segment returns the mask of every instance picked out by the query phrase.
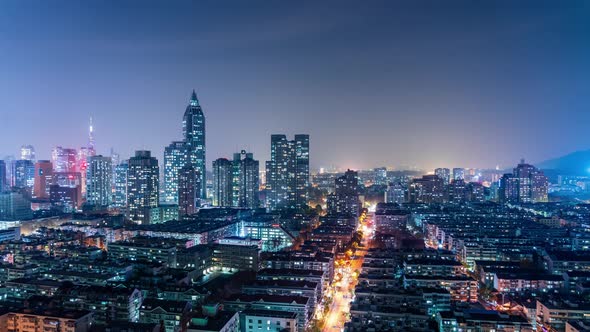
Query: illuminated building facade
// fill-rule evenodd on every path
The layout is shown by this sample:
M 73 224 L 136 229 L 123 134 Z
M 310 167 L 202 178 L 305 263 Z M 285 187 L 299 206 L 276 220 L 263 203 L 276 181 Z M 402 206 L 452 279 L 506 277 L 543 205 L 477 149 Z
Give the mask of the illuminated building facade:
M 33 188 L 34 184 L 35 168 L 33 161 L 29 160 L 22 159 L 14 161 L 14 186 L 18 188 Z
M 335 193 L 328 196 L 328 212 L 332 214 L 342 214 L 351 215 L 356 217 L 360 214 L 361 204 L 359 198 L 358 181 L 359 183 L 358 173 L 348 169 L 343 176 L 339 177 L 335 180 Z
M 60 146 L 56 146 L 52 151 L 52 158 L 53 168 L 54 172 L 76 172 L 77 166 L 77 153 L 76 149 L 70 148 L 64 148 Z
M 119 164 L 115 168 L 114 193 L 112 203 L 114 207 L 122 208 L 127 206 L 127 183 L 128 171 L 129 165 L 127 160 L 126 160 Z
M 252 153 L 247 153 L 244 149 L 239 153 L 234 153 L 233 161 L 232 180 L 232 205 L 236 207 L 253 208 L 259 207 L 259 161 L 254 159 Z
M 179 173 L 182 168 L 187 164 L 188 152 L 186 144 L 181 141 L 175 141 L 165 148 L 164 155 L 164 195 L 165 193 L 164 202 L 177 203 L 179 199 L 178 197 Z
M 463 168 L 453 168 L 453 180 L 465 180 L 465 169 Z
M 20 159 L 23 160 L 28 160 L 34 162 L 35 160 L 35 150 L 33 146 L 31 145 L 22 145 L 20 149 Z
M 219 158 L 213 162 L 213 206 L 227 207 L 232 206 L 233 200 L 232 192 L 233 168 L 232 162 L 225 158 Z
M 451 174 L 450 169 L 446 168 L 439 168 L 435 169 L 435 175 L 436 175 L 442 179 L 443 179 L 444 184 L 447 185 L 449 184 L 451 179 L 450 180 Z
M 98 156 L 92 156 L 88 158 L 88 163 L 86 181 L 87 186 L 86 197 L 87 203 L 91 205 L 106 207 L 110 205 L 112 200 L 112 182 L 111 178 L 112 172 L 112 163 L 110 157 L 105 157 L 100 155 Z
M 442 179 L 435 175 L 425 175 L 419 179 L 415 179 L 410 183 L 408 191 L 409 201 L 412 203 L 442 203 L 444 199 L 444 184 Z
M 523 159 L 514 169 L 513 174 L 505 174 L 500 180 L 499 197 L 501 202 L 520 203 L 529 203 L 548 202 L 548 180 L 542 171 L 531 165 L 525 163 Z
M 127 185 L 128 218 L 140 224 L 147 224 L 150 220 L 149 213 L 150 209 L 158 206 L 159 198 L 159 168 L 157 159 L 151 156 L 150 151 L 136 151 L 135 156 L 129 159 Z
M 309 135 L 296 135 L 292 141 L 287 140 L 285 135 L 276 134 L 271 136 L 271 160 L 266 162 L 266 207 L 270 210 L 274 210 L 288 208 L 299 209 L 307 205 L 309 195 L 308 191 L 309 187 Z
M 196 171 L 200 174 L 201 178 L 199 192 L 199 197 L 206 198 L 206 191 L 205 187 L 206 179 L 206 163 L 205 118 L 201 107 L 197 98 L 196 92 L 193 90 L 192 95 L 183 117 L 183 126 L 184 142 L 186 143 L 187 151 L 187 161 L 194 165 Z

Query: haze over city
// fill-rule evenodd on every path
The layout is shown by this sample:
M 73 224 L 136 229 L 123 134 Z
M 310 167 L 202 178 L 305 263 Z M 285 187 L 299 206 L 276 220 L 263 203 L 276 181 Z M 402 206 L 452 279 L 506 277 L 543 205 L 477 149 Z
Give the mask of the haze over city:
M 5 1 L 0 4 L 0 104 L 1 126 L 0 155 L 16 155 L 21 144 L 34 144 L 39 158 L 49 159 L 51 148 L 57 145 L 77 147 L 85 143 L 89 117 L 93 117 L 98 154 L 108 154 L 111 147 L 127 159 L 138 149 L 151 150 L 159 159 L 170 140 L 180 138 L 182 116 L 192 90 L 196 90 L 207 121 L 207 157 L 209 161 L 243 149 L 254 152 L 260 160 L 269 160 L 270 133 L 305 133 L 311 135 L 311 168 L 332 166 L 359 168 L 408 165 L 429 169 L 436 167 L 511 167 L 522 157 L 534 163 L 590 147 L 590 136 L 584 134 L 590 119 L 589 105 L 590 78 L 590 5 L 585 1 L 499 1 L 491 2 L 455 1 L 444 3 L 436 1 L 310 2 L 215 2 L 155 2 L 103 1 L 89 4 L 66 1 Z

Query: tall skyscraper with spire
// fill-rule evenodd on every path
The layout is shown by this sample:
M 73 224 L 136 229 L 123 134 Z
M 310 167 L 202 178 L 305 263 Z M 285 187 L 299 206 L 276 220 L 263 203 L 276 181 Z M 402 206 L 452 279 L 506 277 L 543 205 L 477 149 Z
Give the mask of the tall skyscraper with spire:
M 193 90 L 189 104 L 185 111 L 183 119 L 183 130 L 184 140 L 187 150 L 187 162 L 188 162 L 194 165 L 196 171 L 200 174 L 201 180 L 201 188 L 199 188 L 199 196 L 206 199 L 206 153 L 205 130 L 205 118 L 197 97 L 196 92 Z

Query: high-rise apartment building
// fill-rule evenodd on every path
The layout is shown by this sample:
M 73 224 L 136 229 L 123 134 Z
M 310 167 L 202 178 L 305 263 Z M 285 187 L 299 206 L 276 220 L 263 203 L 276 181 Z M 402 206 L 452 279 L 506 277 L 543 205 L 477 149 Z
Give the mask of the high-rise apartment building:
M 450 169 L 446 168 L 439 168 L 435 169 L 435 175 L 439 176 L 443 181 L 445 185 L 448 185 L 450 182 L 451 178 L 451 174 Z
M 175 141 L 165 148 L 164 155 L 164 201 L 170 203 L 178 203 L 178 195 L 179 191 L 178 187 L 179 175 L 180 169 L 187 165 L 188 151 L 186 143 L 182 141 Z
M 7 168 L 4 160 L 0 160 L 0 192 L 2 192 L 8 188 Z
M 127 182 L 129 165 L 127 159 L 117 165 L 115 168 L 114 191 L 112 207 L 122 208 L 127 206 Z
M 234 153 L 233 159 L 232 182 L 232 194 L 233 206 L 248 208 L 255 208 L 259 207 L 259 161 L 254 159 L 253 154 L 243 150 L 239 153 Z
M 401 204 L 405 202 L 405 195 L 407 186 L 404 186 L 401 182 L 397 181 L 390 183 L 387 188 L 385 195 L 385 202 L 388 203 L 392 203 Z
M 465 169 L 463 168 L 453 168 L 453 180 L 465 180 Z
M 86 200 L 88 204 L 96 206 L 105 207 L 110 206 L 112 199 L 112 163 L 111 158 L 99 155 L 97 156 L 91 156 L 87 158 L 86 193 Z
M 276 134 L 271 136 L 271 160 L 266 162 L 266 205 L 269 210 L 273 210 L 285 208 L 292 208 L 297 209 L 302 208 L 307 205 L 309 184 L 309 135 L 296 135 L 292 141 L 287 140 L 285 135 Z
M 193 164 L 196 170 L 201 176 L 199 195 L 202 198 L 206 198 L 206 158 L 205 125 L 205 118 L 201 107 L 197 98 L 196 92 L 193 90 L 192 95 L 183 117 L 183 130 L 184 140 L 187 150 L 187 162 Z
M 501 202 L 522 203 L 529 203 L 548 202 L 548 180 L 542 171 L 531 165 L 525 163 L 523 159 L 513 171 L 513 174 L 505 174 L 500 180 L 499 197 Z
M 350 170 L 347 170 L 343 176 L 336 178 L 335 183 L 335 192 L 329 195 L 327 205 L 329 214 L 347 214 L 356 217 L 360 214 L 361 204 L 359 198 L 359 181 L 358 172 Z
M 201 179 L 200 175 L 192 164 L 187 164 L 179 170 L 178 177 L 178 211 L 179 217 L 187 216 L 196 213 L 200 198 L 197 191 L 201 187 L 199 182 Z
M 233 163 L 225 158 L 219 158 L 213 162 L 213 205 L 218 206 L 227 207 L 232 206 L 233 202 Z
M 145 224 L 149 223 L 150 217 L 150 209 L 158 207 L 159 197 L 159 171 L 158 160 L 154 157 L 152 157 L 150 151 L 136 151 L 135 156 L 130 158 L 128 164 L 127 192 L 128 212 L 128 217 L 133 221 L 141 224 Z
M 387 173 L 387 168 L 385 167 L 374 168 L 374 178 L 375 176 L 374 183 L 376 185 L 386 185 L 388 184 Z
M 34 186 L 33 197 L 38 198 L 49 198 L 49 188 L 52 183 L 53 179 L 52 177 L 53 173 L 53 168 L 52 163 L 48 160 L 40 160 L 35 163 L 35 169 Z
M 443 180 L 439 177 L 435 175 L 425 175 L 421 178 L 412 180 L 409 186 L 408 192 L 409 202 L 414 203 L 442 203 L 444 199 L 445 194 Z

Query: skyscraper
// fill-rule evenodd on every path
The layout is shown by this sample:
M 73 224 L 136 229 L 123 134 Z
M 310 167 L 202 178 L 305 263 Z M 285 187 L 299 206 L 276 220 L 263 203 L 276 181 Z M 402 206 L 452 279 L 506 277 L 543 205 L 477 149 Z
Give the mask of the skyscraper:
M 129 159 L 127 185 L 128 216 L 132 221 L 143 224 L 149 223 L 150 217 L 150 209 L 157 207 L 159 200 L 159 168 L 157 159 L 151 156 L 150 151 L 136 151 L 135 156 Z
M 64 148 L 60 146 L 56 146 L 52 151 L 52 157 L 53 171 L 62 173 L 69 172 L 76 172 L 77 166 L 77 153 L 75 149 L 71 148 Z
M 206 199 L 206 154 L 205 131 L 205 118 L 201 107 L 197 98 L 196 92 L 193 90 L 192 95 L 183 117 L 183 128 L 184 142 L 186 143 L 187 153 L 187 161 L 193 165 L 201 177 L 199 192 L 199 196 Z
M 232 184 L 232 205 L 237 207 L 254 208 L 259 207 L 259 161 L 254 159 L 252 153 L 247 153 L 244 149 L 239 153 L 234 153 L 233 159 Z
M 439 176 L 443 181 L 445 185 L 449 185 L 451 179 L 450 178 L 451 174 L 449 169 L 447 168 L 439 168 L 435 169 L 435 175 Z
M 33 161 L 27 159 L 15 160 L 15 170 L 14 174 L 15 180 L 15 187 L 22 188 L 33 188 L 34 184 L 35 169 Z
M 374 168 L 374 178 L 375 176 L 374 184 L 377 185 L 387 185 L 387 168 L 385 167 Z
M 53 168 L 52 163 L 48 160 L 40 160 L 35 163 L 35 169 L 34 186 L 33 197 L 38 198 L 49 198 L 49 188 L 52 183 Z
M 33 146 L 31 145 L 22 145 L 20 151 L 21 152 L 20 159 L 23 160 L 28 160 L 34 162 L 35 160 L 35 150 Z
M 99 155 L 97 156 L 92 156 L 88 157 L 88 163 L 86 181 L 87 188 L 86 193 L 86 199 L 88 204 L 103 207 L 107 207 L 111 204 L 112 196 L 112 182 L 111 178 L 112 174 L 112 163 L 111 158 Z
M 395 182 L 389 184 L 387 190 L 385 194 L 385 202 L 388 203 L 392 203 L 401 204 L 405 202 L 405 194 L 407 186 L 402 185 L 399 181 L 395 181 Z
M 453 180 L 465 180 L 465 169 L 463 168 L 453 168 Z
M 233 194 L 232 190 L 233 186 L 233 166 L 232 162 L 225 158 L 219 158 L 213 162 L 213 205 L 217 206 L 228 207 L 233 205 Z
M 200 175 L 192 164 L 187 164 L 179 170 L 178 177 L 178 199 L 179 217 L 182 217 L 194 214 L 197 208 L 197 203 L 199 199 L 197 192 L 201 185 L 197 182 L 201 179 Z
M 127 182 L 129 165 L 127 160 L 125 160 L 115 167 L 114 193 L 113 198 L 113 207 L 122 208 L 127 206 Z
M 513 171 L 513 174 L 506 174 L 501 178 L 500 182 L 499 197 L 502 202 L 523 203 L 529 203 L 548 202 L 548 179 L 540 170 L 522 160 Z
M 181 169 L 187 164 L 188 152 L 187 145 L 182 141 L 175 141 L 165 148 L 164 155 L 164 200 L 169 203 L 178 203 L 178 182 L 180 169 Z
M 297 209 L 302 208 L 307 205 L 308 198 L 309 178 L 309 135 L 296 135 L 293 141 L 288 141 L 285 135 L 271 135 L 271 160 L 266 162 L 266 188 L 267 192 L 266 201 L 266 205 L 269 210 L 274 210 L 284 208 L 292 208 Z
M 4 160 L 0 160 L 0 192 L 2 192 L 7 189 L 8 186 L 7 185 L 8 181 L 7 176 L 7 171 L 6 164 Z

